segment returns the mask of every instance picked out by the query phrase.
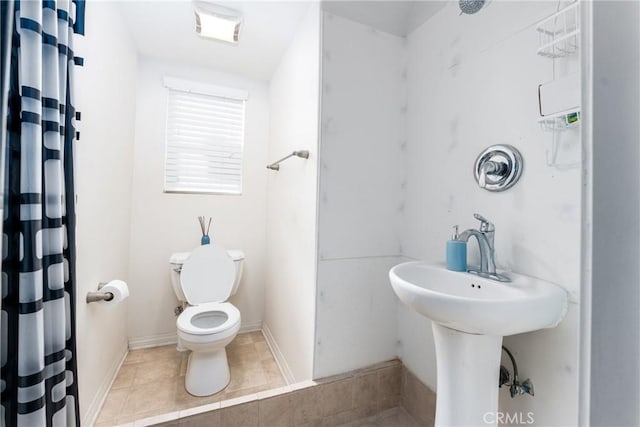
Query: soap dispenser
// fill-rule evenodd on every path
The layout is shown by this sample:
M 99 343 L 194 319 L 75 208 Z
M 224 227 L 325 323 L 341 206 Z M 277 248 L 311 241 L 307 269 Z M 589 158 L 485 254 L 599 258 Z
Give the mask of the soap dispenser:
M 446 265 L 447 269 L 454 271 L 467 272 L 467 242 L 459 240 L 458 225 L 454 227 L 454 233 L 449 241 L 446 242 Z

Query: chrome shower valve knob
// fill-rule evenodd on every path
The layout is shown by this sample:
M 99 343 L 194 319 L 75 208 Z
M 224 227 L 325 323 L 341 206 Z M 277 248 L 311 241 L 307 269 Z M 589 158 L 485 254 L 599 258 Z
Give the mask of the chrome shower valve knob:
M 475 177 L 479 187 L 488 191 L 497 192 L 504 191 L 514 185 L 520 177 L 522 172 L 523 162 L 521 154 L 515 147 L 508 145 L 494 145 L 486 149 L 480 154 L 476 160 L 474 169 Z

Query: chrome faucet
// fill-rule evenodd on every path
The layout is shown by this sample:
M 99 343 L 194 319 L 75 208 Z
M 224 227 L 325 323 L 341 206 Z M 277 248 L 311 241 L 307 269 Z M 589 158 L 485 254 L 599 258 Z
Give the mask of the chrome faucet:
M 459 234 L 458 240 L 468 242 L 470 237 L 475 237 L 479 245 L 480 259 L 480 267 L 479 271 L 471 269 L 468 270 L 469 273 L 476 274 L 483 277 L 504 282 L 511 282 L 509 278 L 496 272 L 495 263 L 495 253 L 494 244 L 495 228 L 494 224 L 476 212 L 473 217 L 480 221 L 480 225 L 479 230 L 475 229 L 469 229 Z

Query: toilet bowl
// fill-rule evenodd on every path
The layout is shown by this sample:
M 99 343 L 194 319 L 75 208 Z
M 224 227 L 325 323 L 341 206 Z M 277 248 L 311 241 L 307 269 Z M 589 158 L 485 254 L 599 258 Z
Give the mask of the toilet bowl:
M 243 254 L 235 252 L 235 260 L 222 248 L 213 244 L 199 247 L 190 253 L 179 263 L 175 254 L 171 260 L 173 285 L 179 299 L 183 298 L 188 305 L 178 317 L 176 324 L 179 341 L 190 352 L 185 382 L 185 387 L 190 394 L 197 396 L 207 396 L 222 390 L 231 381 L 225 347 L 234 339 L 240 329 L 241 317 L 239 310 L 226 300 L 236 291 L 242 270 L 241 263 L 244 258 Z
M 178 334 L 184 346 L 191 351 L 185 381 L 185 386 L 188 392 L 197 396 L 207 396 L 223 389 L 230 382 L 230 376 L 225 348 L 236 336 L 240 327 L 240 311 L 230 303 L 210 303 L 186 308 L 178 318 L 177 322 Z

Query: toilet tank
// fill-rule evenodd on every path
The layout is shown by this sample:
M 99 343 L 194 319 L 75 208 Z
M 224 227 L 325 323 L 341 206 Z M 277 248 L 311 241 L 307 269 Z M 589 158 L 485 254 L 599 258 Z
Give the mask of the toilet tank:
M 172 254 L 169 261 L 172 286 L 177 299 L 181 302 L 185 302 L 186 298 L 182 290 L 180 282 L 180 272 L 183 264 L 190 254 L 190 252 L 180 252 Z M 235 278 L 231 294 L 234 295 L 237 291 L 242 276 L 244 259 L 245 257 L 244 252 L 240 250 L 227 250 L 227 253 L 234 262 L 235 268 Z
M 236 274 L 234 284 L 231 293 L 233 296 L 237 291 L 242 276 L 243 270 L 243 266 L 245 255 L 243 251 L 239 250 L 227 250 L 227 252 L 234 262 Z

